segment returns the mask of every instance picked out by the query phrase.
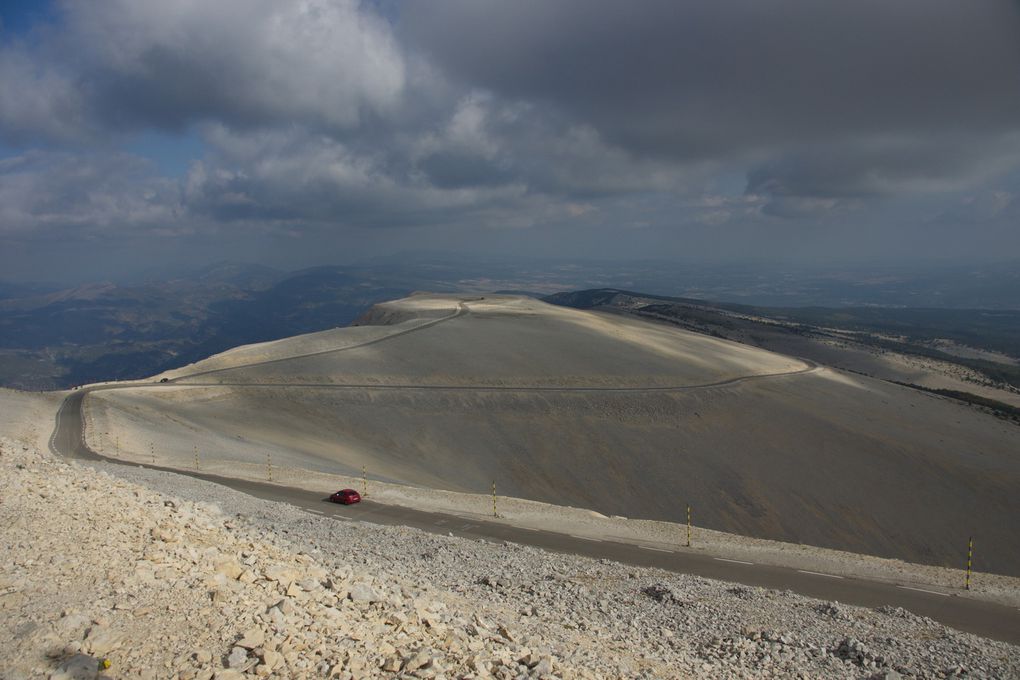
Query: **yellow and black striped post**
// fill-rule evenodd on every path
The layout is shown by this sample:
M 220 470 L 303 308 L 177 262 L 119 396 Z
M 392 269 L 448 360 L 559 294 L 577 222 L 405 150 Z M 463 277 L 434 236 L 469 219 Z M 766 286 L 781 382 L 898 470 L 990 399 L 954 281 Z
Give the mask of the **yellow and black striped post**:
M 493 517 L 498 517 L 497 509 L 496 492 L 496 484 L 494 479 L 492 485 Z
M 686 546 L 691 548 L 691 507 L 689 504 L 686 506 L 687 512 L 687 541 Z
M 970 591 L 970 585 L 972 565 L 973 543 L 973 538 L 969 536 L 968 543 L 968 549 L 967 564 L 965 584 L 965 589 Z
M 151 441 L 150 444 L 150 454 L 151 462 L 154 466 L 155 462 L 154 449 L 154 445 Z
M 267 451 L 267 477 L 268 481 L 272 482 L 272 472 L 271 453 Z
M 199 455 L 197 445 L 195 445 L 194 448 L 194 467 L 197 471 L 199 468 Z
M 363 465 L 363 488 L 364 490 L 362 495 L 368 498 L 369 492 L 367 481 L 367 472 L 366 467 L 367 466 Z

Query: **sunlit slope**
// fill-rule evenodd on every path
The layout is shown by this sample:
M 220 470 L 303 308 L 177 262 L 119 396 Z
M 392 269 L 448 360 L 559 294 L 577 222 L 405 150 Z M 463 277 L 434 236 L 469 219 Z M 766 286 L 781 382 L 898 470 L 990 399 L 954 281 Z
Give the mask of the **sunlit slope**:
M 199 373 L 216 372 L 257 363 L 290 358 L 303 355 L 342 350 L 431 325 L 437 321 L 457 313 L 460 308 L 456 298 L 420 296 L 409 300 L 404 304 L 400 301 L 378 305 L 373 310 L 374 324 L 339 328 L 272 341 L 236 347 L 190 365 L 168 371 L 156 377 L 174 379 Z
M 308 349 L 308 336 L 283 341 L 274 349 L 272 363 L 204 374 L 171 385 L 91 394 L 97 426 L 120 434 L 124 447 L 146 448 L 150 441 L 187 467 L 197 446 L 206 458 L 261 464 L 269 451 L 278 465 L 358 473 L 364 464 L 373 476 L 411 484 L 485 493 L 496 479 L 501 493 L 628 516 L 682 520 L 686 503 L 693 505 L 696 524 L 749 535 L 959 567 L 968 535 L 979 541 L 978 568 L 1020 575 L 1020 543 L 1014 525 L 1020 514 L 1020 428 L 958 403 L 878 381 L 807 366 L 797 360 L 661 326 L 514 299 L 450 304 L 423 322 L 408 318 L 415 306 L 436 298 L 414 298 L 378 308 L 367 320 L 398 321 L 398 326 L 376 326 L 367 345 L 285 360 Z
M 625 318 L 561 308 L 528 298 L 504 297 L 469 300 L 459 308 L 448 299 L 419 296 L 377 307 L 366 321 L 401 320 L 399 326 L 370 326 L 330 332 L 338 347 L 349 347 L 351 338 L 392 336 L 384 342 L 365 344 L 333 353 L 322 353 L 320 344 L 304 346 L 322 333 L 281 342 L 262 357 L 284 357 L 320 351 L 310 356 L 198 375 L 182 382 L 263 383 L 335 383 L 473 386 L 581 386 L 638 387 L 707 384 L 745 376 L 801 370 L 807 365 L 787 357 L 719 339 Z M 439 310 L 455 316 L 419 332 L 398 334 L 431 317 L 415 317 L 420 312 L 434 314 Z M 204 371 L 206 367 L 198 363 L 193 370 Z

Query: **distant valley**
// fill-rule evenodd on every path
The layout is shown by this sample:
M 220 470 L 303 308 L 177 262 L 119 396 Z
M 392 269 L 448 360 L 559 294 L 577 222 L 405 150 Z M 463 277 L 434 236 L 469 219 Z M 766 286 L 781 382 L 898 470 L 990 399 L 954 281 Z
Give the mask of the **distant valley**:
M 249 268 L 214 268 L 193 279 L 179 279 L 135 286 L 95 284 L 64 291 L 0 299 L 0 385 L 21 389 L 35 390 L 58 389 L 95 381 L 139 378 L 195 361 L 236 346 L 350 324 L 361 311 L 378 301 L 407 294 L 408 288 L 350 275 L 337 268 L 317 268 L 292 274 Z

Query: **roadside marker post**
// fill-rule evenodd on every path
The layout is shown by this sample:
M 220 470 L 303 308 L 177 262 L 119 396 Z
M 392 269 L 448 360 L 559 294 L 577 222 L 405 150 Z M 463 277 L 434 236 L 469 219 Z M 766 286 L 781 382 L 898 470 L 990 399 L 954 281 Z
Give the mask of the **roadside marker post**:
M 965 589 L 970 591 L 970 586 L 972 565 L 973 543 L 973 538 L 969 536 L 968 543 L 968 549 L 967 564 L 965 584 Z
M 267 452 L 267 477 L 268 481 L 272 482 L 272 472 L 271 453 Z
M 154 466 L 155 462 L 154 449 L 154 445 L 151 441 L 150 444 L 150 454 L 151 462 Z
M 496 483 L 493 479 L 492 486 L 493 513 L 493 517 L 498 518 L 497 508 L 496 491 Z
M 195 445 L 194 448 L 194 467 L 197 471 L 199 468 L 199 455 L 197 445 Z
M 687 538 L 686 547 L 691 547 L 691 507 L 689 504 L 686 506 L 687 514 Z
M 364 491 L 363 496 L 367 498 L 369 495 L 367 480 L 367 472 L 366 467 L 367 466 L 363 465 L 363 487 Z

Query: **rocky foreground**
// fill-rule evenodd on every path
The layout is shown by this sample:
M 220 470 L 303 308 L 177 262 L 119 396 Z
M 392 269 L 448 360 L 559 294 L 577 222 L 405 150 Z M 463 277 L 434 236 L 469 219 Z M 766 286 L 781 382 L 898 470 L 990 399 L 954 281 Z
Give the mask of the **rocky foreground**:
M 78 678 L 411 677 L 415 678 L 788 677 L 865 678 L 1020 677 L 1020 648 L 958 632 L 900 609 L 868 610 L 777 592 L 540 551 L 318 517 L 195 480 L 136 468 L 70 464 L 7 438 L 0 447 L 0 678 Z

